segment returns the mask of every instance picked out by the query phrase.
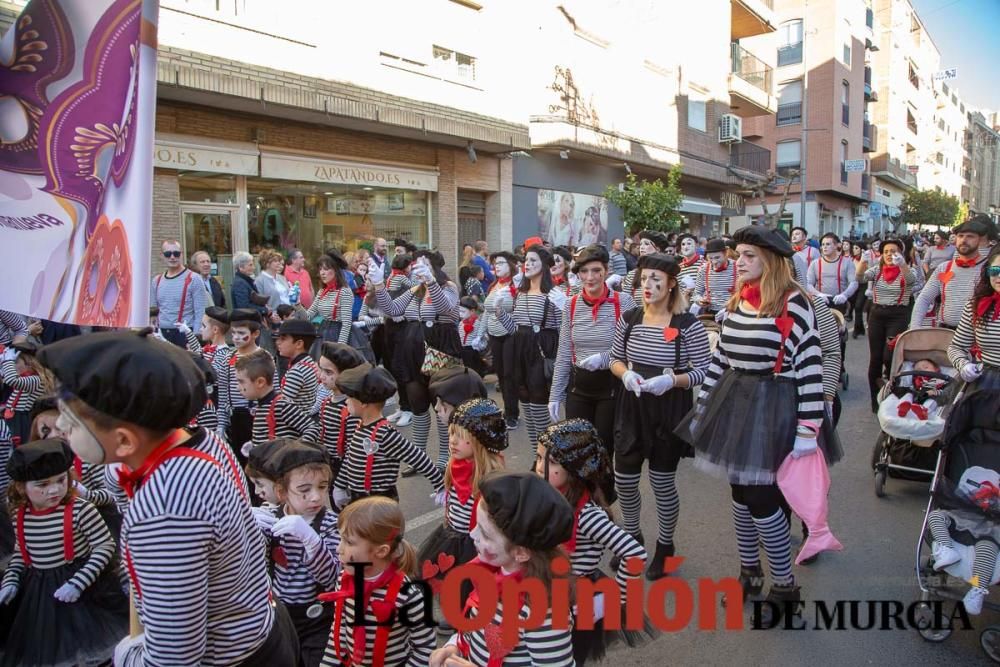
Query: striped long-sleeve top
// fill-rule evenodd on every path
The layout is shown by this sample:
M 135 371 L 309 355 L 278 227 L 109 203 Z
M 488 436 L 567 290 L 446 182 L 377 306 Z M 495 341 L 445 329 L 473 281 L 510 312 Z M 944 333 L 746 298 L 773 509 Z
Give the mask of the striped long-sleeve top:
M 154 276 L 150 285 L 150 305 L 159 307 L 158 322 L 162 328 L 174 328 L 177 322 L 182 321 L 196 334 L 200 331 L 205 308 L 209 299 L 207 290 L 201 276 L 192 272 L 187 268 L 174 276 L 168 276 L 164 273 Z
M 279 383 L 281 393 L 284 398 L 294 404 L 307 415 L 312 413 L 315 404 L 319 381 L 319 370 L 315 362 L 307 353 L 303 353 L 291 361 Z
M 597 571 L 605 550 L 608 549 L 622 560 L 614 576 L 620 587 L 622 604 L 626 600 L 625 589 L 628 580 L 640 578 L 641 573 L 633 575 L 628 572 L 628 559 L 635 558 L 646 560 L 646 552 L 636 539 L 612 521 L 605 510 L 592 501 L 588 501 L 578 513 L 575 550 L 570 554 L 573 575 L 586 577 Z
M 6 402 L 6 408 L 15 412 L 26 413 L 30 412 L 34 404 L 44 393 L 41 376 L 31 372 L 18 373 L 15 360 L 0 361 L 0 374 L 2 374 L 3 383 L 12 389 L 10 395 Z
M 320 443 L 332 461 L 341 461 L 345 455 L 354 430 L 360 422 L 359 418 L 350 415 L 346 406 L 346 396 L 340 396 L 332 395 L 320 406 L 319 413 L 320 432 L 319 439 Z
M 621 361 L 631 368 L 632 364 L 640 364 L 666 370 L 672 370 L 676 373 L 688 373 L 691 388 L 703 382 L 711 360 L 711 354 L 708 336 L 701 322 L 691 316 L 690 323 L 679 330 L 678 338 L 671 342 L 665 340 L 665 332 L 663 327 L 638 323 L 633 326 L 629 335 L 627 351 L 625 345 L 625 335 L 628 330 L 633 313 L 623 313 L 616 326 L 611 351 L 612 361 Z M 680 340 L 679 346 L 675 340 Z
M 553 619 L 551 606 L 546 610 L 544 618 L 541 623 L 531 629 L 523 629 L 529 617 L 533 617 L 538 610 L 526 603 L 516 612 L 521 621 L 518 632 L 518 642 L 503 659 L 503 667 L 572 667 L 575 663 L 573 655 L 572 636 L 572 619 L 564 619 L 560 628 L 553 628 Z M 497 650 L 488 636 L 491 631 L 489 625 L 485 629 L 461 634 L 469 650 L 468 660 L 476 665 L 487 665 L 490 658 Z M 505 614 L 502 599 L 498 599 L 492 618 L 493 632 L 505 622 L 510 622 L 509 611 Z M 479 616 L 479 607 L 472 607 L 467 614 L 471 620 Z
M 627 275 L 628 272 L 626 259 L 622 253 L 618 251 L 612 250 L 609 255 L 610 269 L 610 273 L 616 274 L 623 277 Z
M 379 306 L 390 317 L 403 317 L 407 320 L 427 322 L 455 323 L 459 322 L 459 298 L 458 291 L 454 284 L 448 283 L 443 287 L 434 281 L 426 286 L 426 292 L 423 297 L 417 297 L 414 290 L 408 289 L 394 300 L 385 289 L 377 291 L 376 296 Z
M 899 305 L 908 305 L 912 294 L 912 287 L 916 279 L 916 270 L 909 266 L 902 267 L 898 276 L 891 282 L 887 280 L 884 274 L 883 267 L 879 266 L 874 266 L 867 269 L 864 274 L 865 280 L 869 282 L 872 293 L 872 302 L 876 305 L 884 306 Z
M 736 311 L 729 314 L 722 326 L 720 339 L 699 394 L 699 403 L 709 400 L 712 389 L 725 370 L 730 369 L 748 371 L 754 373 L 766 373 L 774 369 L 781 343 L 781 335 L 774 317 L 758 317 L 757 313 L 746 310 L 742 301 Z M 793 319 L 793 326 L 784 344 L 785 351 L 779 376 L 794 379 L 797 392 L 797 412 L 799 420 L 820 423 L 824 415 L 823 377 L 820 341 L 812 306 L 800 292 L 793 292 L 787 299 L 788 316 Z
M 822 355 L 823 379 L 824 395 L 831 398 L 837 394 L 841 380 L 842 360 L 840 331 L 838 323 L 829 306 L 821 297 L 816 296 L 812 300 Z
M 18 585 L 28 566 L 43 570 L 66 565 L 67 547 L 64 538 L 64 520 L 66 505 L 61 505 L 51 512 L 35 513 L 29 508 L 24 512 L 23 521 L 24 544 L 16 535 L 16 546 L 2 581 L 2 585 Z M 74 559 L 85 558 L 84 565 L 66 581 L 82 592 L 92 585 L 111 562 L 115 552 L 115 543 L 104 521 L 95 507 L 88 502 L 77 497 L 72 499 L 72 551 Z M 26 563 L 22 555 L 22 549 L 28 553 L 30 564 Z M 21 521 L 20 513 L 14 512 L 15 525 Z
M 697 304 L 712 311 L 717 312 L 725 309 L 729 299 L 736 288 L 736 280 L 735 261 L 728 260 L 724 268 L 720 270 L 715 269 L 709 261 L 704 262 L 696 277 L 693 298 L 693 303 Z M 707 306 L 700 303 L 706 298 L 709 302 Z
M 219 344 L 208 343 L 203 345 L 199 339 L 194 333 L 189 331 L 186 335 L 187 349 L 194 354 L 199 354 L 210 364 L 214 366 L 215 359 L 218 354 L 225 354 L 227 349 L 231 349 L 229 345 L 225 343 Z
M 641 287 L 638 268 L 630 270 L 623 280 L 621 285 L 623 293 L 627 293 L 634 298 L 637 298 L 636 293 Z
M 974 302 L 970 299 L 965 305 L 960 320 L 948 349 L 949 360 L 956 369 L 960 369 L 966 363 L 972 361 L 980 361 L 994 368 L 1000 368 L 1000 320 L 991 319 L 989 312 L 978 325 L 973 326 Z M 979 359 L 975 358 L 972 351 L 975 347 L 979 353 Z
M 324 509 L 321 515 L 314 518 L 310 524 L 321 540 L 321 545 L 311 558 L 307 558 L 303 545 L 297 539 L 286 537 L 270 537 L 268 556 L 272 571 L 272 580 L 277 597 L 286 604 L 303 605 L 314 603 L 319 593 L 334 588 L 340 567 L 337 551 L 340 542 L 337 513 Z M 285 516 L 283 506 L 276 505 L 267 508 L 278 520 Z
M 700 255 L 696 254 L 687 259 L 679 258 L 680 270 L 677 277 L 678 282 L 689 300 L 693 292 L 697 276 L 706 260 L 704 260 Z
M 324 287 L 317 294 L 315 299 L 308 309 L 302 311 L 308 319 L 322 318 L 320 325 L 331 322 L 340 322 L 341 326 L 338 338 L 338 342 L 347 344 L 349 338 L 352 321 L 352 313 L 354 297 L 351 287 L 345 286 L 339 289 Z
M 27 335 L 27 324 L 24 318 L 17 314 L 6 310 L 0 310 L 0 345 L 6 346 L 10 344 L 15 337 Z
M 405 576 L 395 601 L 396 621 L 389 630 L 384 656 L 376 665 L 373 658 L 375 648 L 377 619 L 370 604 L 364 614 L 366 624 L 364 656 L 360 662 L 350 663 L 358 667 L 379 667 L 391 665 L 395 667 L 425 667 L 429 664 L 430 656 L 436 645 L 434 628 L 421 622 L 425 601 L 422 587 L 410 583 L 411 579 Z M 354 595 L 344 599 L 342 614 L 339 625 L 339 640 L 341 655 L 352 655 L 354 649 L 356 616 Z M 338 667 L 344 664 L 336 653 L 334 634 L 335 624 L 332 628 L 321 663 L 321 667 Z M 371 602 L 384 602 L 387 596 L 388 585 L 371 590 Z M 408 618 L 413 625 L 400 623 L 399 618 Z M 340 591 L 340 579 L 336 589 Z
M 555 330 L 559 329 L 562 317 L 560 310 L 551 300 L 547 294 L 534 294 L 525 292 L 519 293 L 514 302 L 513 310 L 509 313 L 502 310 L 498 313 L 498 319 L 509 333 L 514 333 L 518 327 L 524 326 Z
M 443 490 L 443 478 L 441 472 L 423 450 L 413 445 L 384 419 L 369 424 L 358 424 L 351 437 L 335 486 L 349 491 L 374 494 L 386 491 L 398 482 L 400 462 L 406 462 L 432 483 L 435 491 Z M 373 461 L 370 480 L 370 489 L 365 488 L 366 468 L 369 452 L 373 454 Z
M 462 502 L 454 485 L 448 488 L 446 502 L 445 521 L 447 526 L 456 531 L 467 534 L 471 531 L 472 516 L 476 506 L 477 496 L 471 492 L 465 503 Z
M 462 320 L 457 324 L 457 328 L 459 339 L 464 347 L 469 347 L 479 352 L 483 352 L 486 348 L 488 343 L 487 337 L 486 321 L 483 316 L 473 315 L 466 320 Z M 471 325 L 471 330 L 466 330 L 467 325 Z
M 13 451 L 13 443 L 10 431 L 5 421 L 0 420 L 0 498 L 6 499 L 10 478 L 7 471 L 7 463 Z
M 145 665 L 200 666 L 210 667 L 239 664 L 260 647 L 271 630 L 275 618 L 266 564 L 264 542 L 251 512 L 250 504 L 232 479 L 227 461 L 187 455 L 166 459 L 147 476 L 129 502 L 122 529 L 122 547 L 135 594 L 137 609 L 145 631 L 145 641 L 131 648 L 123 662 L 126 667 Z M 184 446 L 207 454 L 214 447 L 204 439 L 213 437 L 205 431 L 196 431 Z
M 560 329 L 559 344 L 550 391 L 550 401 L 564 401 L 573 365 L 597 353 L 601 355 L 600 369 L 607 369 L 611 362 L 611 354 L 608 347 L 608 341 L 613 339 L 617 322 L 622 314 L 636 307 L 635 302 L 629 294 L 610 291 L 607 300 L 600 304 L 595 319 L 593 306 L 582 293 L 572 296 L 563 310 Z
M 81 462 L 81 481 L 87 490 L 86 500 L 97 508 L 115 507 L 115 496 L 106 484 L 106 465 L 99 465 Z
M 217 411 L 219 424 L 226 427 L 231 423 L 231 415 L 235 408 L 250 408 L 250 401 L 243 397 L 239 389 L 235 365 L 238 359 L 246 355 L 240 354 L 235 348 L 229 347 L 221 350 L 216 354 L 213 364 L 217 377 Z M 250 354 L 262 348 L 255 348 L 245 354 Z M 234 443 L 238 445 L 243 443 Z
M 251 410 L 253 414 L 252 438 L 255 445 L 278 438 L 293 438 L 309 444 L 318 444 L 320 425 L 295 404 L 288 400 L 280 393 L 272 390 L 268 395 L 259 400 Z
M 830 296 L 842 295 L 848 299 L 856 292 L 858 285 L 854 263 L 850 258 L 841 255 L 834 261 L 829 261 L 821 256 L 809 265 L 807 275 L 807 288 L 810 293 L 818 293 Z
M 503 337 L 510 334 L 496 316 L 495 311 L 498 306 L 504 311 L 509 312 L 513 309 L 514 301 L 517 291 L 510 280 L 494 282 L 487 294 L 483 306 L 484 313 L 482 318 L 486 321 L 487 333 L 493 337 Z
M 980 253 L 974 266 L 966 267 L 960 266 L 952 259 L 940 263 L 932 273 L 915 301 L 909 328 L 916 328 L 923 324 L 925 315 L 930 312 L 940 297 L 940 305 L 935 314 L 936 324 L 942 324 L 953 328 L 958 326 L 966 303 L 971 299 L 982 273 L 982 263 L 986 258 L 985 249 Z

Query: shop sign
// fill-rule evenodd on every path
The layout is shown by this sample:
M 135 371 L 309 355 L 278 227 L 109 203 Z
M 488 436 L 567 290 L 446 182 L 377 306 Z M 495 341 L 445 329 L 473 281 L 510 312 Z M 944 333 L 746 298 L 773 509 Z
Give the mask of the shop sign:
M 258 175 L 258 152 L 251 146 L 243 149 L 220 146 L 219 147 L 181 141 L 167 140 L 157 137 L 154 147 L 154 166 L 160 168 L 209 172 L 242 175 Z
M 429 171 L 388 166 L 296 156 L 261 153 L 261 177 L 327 183 L 428 191 L 437 191 L 438 183 L 437 173 Z
M 743 196 L 737 193 L 724 191 L 720 193 L 720 201 L 723 215 L 732 216 L 740 216 L 745 214 L 745 202 Z

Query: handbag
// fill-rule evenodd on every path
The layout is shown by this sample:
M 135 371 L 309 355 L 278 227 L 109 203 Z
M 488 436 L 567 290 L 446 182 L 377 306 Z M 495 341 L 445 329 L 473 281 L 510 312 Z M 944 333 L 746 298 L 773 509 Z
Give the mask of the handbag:
M 425 349 L 423 361 L 421 365 L 421 373 L 427 376 L 431 376 L 435 373 L 446 368 L 462 365 L 462 361 L 458 358 L 431 347 L 425 343 Z
M 548 358 L 545 354 L 536 335 L 536 343 L 542 360 L 543 368 L 543 375 L 547 383 L 551 382 L 554 376 L 555 358 Z M 541 330 L 544 330 L 549 308 L 549 300 L 547 296 L 543 308 L 543 315 L 540 327 Z

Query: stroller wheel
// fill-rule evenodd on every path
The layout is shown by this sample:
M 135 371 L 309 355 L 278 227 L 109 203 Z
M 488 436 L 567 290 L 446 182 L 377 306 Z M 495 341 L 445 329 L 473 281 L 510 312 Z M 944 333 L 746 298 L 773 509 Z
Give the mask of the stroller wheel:
M 929 604 L 932 600 L 932 596 L 924 591 L 921 595 L 921 600 L 916 609 L 916 617 L 918 632 L 921 638 L 928 642 L 939 643 L 948 639 L 953 631 L 949 619 L 943 614 L 936 616 L 934 608 L 936 605 Z
M 992 626 L 983 630 L 980 635 L 980 644 L 987 656 L 995 663 L 1000 663 L 1000 626 Z
M 875 473 L 875 493 L 877 497 L 881 498 L 885 496 L 885 486 L 887 475 L 886 470 L 880 470 Z

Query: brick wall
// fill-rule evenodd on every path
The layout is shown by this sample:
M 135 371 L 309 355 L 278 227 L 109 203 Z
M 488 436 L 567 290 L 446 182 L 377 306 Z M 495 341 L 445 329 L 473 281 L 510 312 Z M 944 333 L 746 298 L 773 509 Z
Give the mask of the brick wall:
M 437 162 L 439 170 L 438 191 L 435 195 L 434 202 L 432 226 L 433 246 L 445 256 L 446 270 L 452 277 L 457 277 L 458 258 L 457 209 L 457 194 L 456 163 L 462 160 L 468 161 L 464 153 L 449 149 L 438 149 L 437 154 Z
M 164 264 L 161 254 L 161 245 L 166 240 L 174 239 L 181 240 L 182 231 L 180 227 L 179 210 L 179 190 L 176 172 L 171 170 L 155 169 L 153 179 L 153 214 L 151 234 L 151 273 L 156 273 L 163 270 Z

